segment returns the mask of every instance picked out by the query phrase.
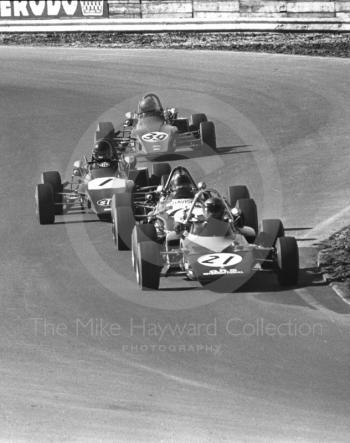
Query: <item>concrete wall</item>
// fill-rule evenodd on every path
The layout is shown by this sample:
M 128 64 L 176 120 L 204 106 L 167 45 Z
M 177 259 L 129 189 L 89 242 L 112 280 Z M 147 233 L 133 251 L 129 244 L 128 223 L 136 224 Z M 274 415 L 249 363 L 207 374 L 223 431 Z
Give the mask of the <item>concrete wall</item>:
M 312 1 L 294 0 L 220 0 L 216 1 L 208 0 L 167 0 L 163 1 L 153 0 L 108 0 L 110 15 L 111 18 L 144 18 L 148 19 L 153 18 L 182 18 L 186 19 L 190 18 L 221 19 L 236 19 L 242 17 L 260 17 L 281 18 L 286 17 L 325 18 L 329 17 L 350 18 L 350 1 L 344 0 L 333 1 L 323 0 Z

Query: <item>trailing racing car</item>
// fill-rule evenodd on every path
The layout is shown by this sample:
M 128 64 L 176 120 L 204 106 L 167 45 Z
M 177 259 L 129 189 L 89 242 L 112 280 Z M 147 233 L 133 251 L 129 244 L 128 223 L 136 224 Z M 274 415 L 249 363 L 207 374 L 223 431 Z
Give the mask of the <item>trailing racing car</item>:
M 58 171 L 47 171 L 42 173 L 41 183 L 36 186 L 35 198 L 36 202 L 36 211 L 40 224 L 52 224 L 55 220 L 55 216 L 72 211 L 78 208 L 87 208 L 97 215 L 100 220 L 111 220 L 111 202 L 113 194 L 124 193 L 130 194 L 148 187 L 151 179 L 147 167 L 141 168 L 136 168 L 136 158 L 133 152 L 125 150 L 125 145 L 121 143 L 117 146 L 115 140 L 113 145 L 105 138 L 96 143 L 90 160 L 85 156 L 79 161 L 74 162 L 72 175 L 70 182 L 62 183 L 61 176 Z
M 244 186 L 230 187 L 229 198 L 225 200 L 215 189 L 205 189 L 202 184 L 196 194 L 190 207 L 176 211 L 173 229 L 167 230 L 164 225 L 159 228 L 159 218 L 148 218 L 147 223 L 136 225 L 132 233 L 132 261 L 138 284 L 144 289 L 159 289 L 160 276 L 177 275 L 186 275 L 189 279 L 198 281 L 202 285 L 208 285 L 209 289 L 231 292 L 237 289 L 250 279 L 256 271 L 275 271 L 281 285 L 295 285 L 298 279 L 299 263 L 298 247 L 295 238 L 285 236 L 282 222 L 277 219 L 263 220 L 259 233 L 253 226 L 257 226 L 256 206 L 253 199 L 236 197 L 247 197 L 248 189 Z M 228 204 L 235 202 L 235 207 Z
M 151 159 L 158 157 L 165 154 L 173 154 L 178 147 L 188 147 L 200 149 L 204 146 L 209 146 L 211 149 L 216 150 L 216 139 L 215 126 L 213 122 L 209 121 L 204 113 L 191 114 L 189 118 L 183 117 L 179 117 L 176 108 L 170 108 L 164 109 L 158 96 L 152 92 L 143 96 L 138 105 L 137 113 L 130 112 L 126 113 L 126 120 L 122 130 L 115 131 L 113 124 L 110 122 L 100 122 L 96 132 L 96 138 L 107 137 L 113 139 L 115 135 L 119 136 L 122 131 L 125 138 L 137 153 L 144 155 Z

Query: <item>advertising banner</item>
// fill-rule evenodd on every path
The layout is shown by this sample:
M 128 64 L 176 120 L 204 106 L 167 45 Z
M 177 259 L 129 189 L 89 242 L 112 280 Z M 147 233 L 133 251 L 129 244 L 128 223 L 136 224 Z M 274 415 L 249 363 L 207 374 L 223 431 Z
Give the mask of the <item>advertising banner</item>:
M 47 19 L 70 18 L 104 18 L 108 17 L 108 5 L 106 0 L 95 0 L 91 1 L 79 0 L 38 0 L 34 1 L 28 0 L 0 0 L 0 20 L 16 20 Z

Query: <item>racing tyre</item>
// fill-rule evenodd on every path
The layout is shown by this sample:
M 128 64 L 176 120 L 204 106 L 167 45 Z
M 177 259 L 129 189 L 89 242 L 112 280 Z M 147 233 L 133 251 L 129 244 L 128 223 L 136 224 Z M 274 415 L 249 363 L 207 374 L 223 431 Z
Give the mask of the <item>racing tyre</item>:
M 151 241 L 155 242 L 157 239 L 157 233 L 155 228 L 153 224 L 139 224 L 134 226 L 131 237 L 131 257 L 132 263 L 134 270 L 136 270 L 136 266 L 137 246 L 139 242 L 146 241 Z
M 97 214 L 98 219 L 102 222 L 109 223 L 112 221 L 111 218 L 111 214 L 109 213 L 99 213 L 101 214 Z
M 241 199 L 237 200 L 236 207 L 240 209 L 242 213 L 243 225 L 251 227 L 255 230 L 256 234 L 258 231 L 258 220 L 256 203 L 255 203 L 254 199 L 248 198 L 244 199 Z
M 189 123 L 189 127 L 190 131 L 199 131 L 200 127 L 200 123 L 204 122 L 208 122 L 207 117 L 204 113 L 198 113 L 196 114 L 191 114 L 190 116 Z
M 284 237 L 284 227 L 282 221 L 278 219 L 263 219 L 261 225 L 261 229 L 256 240 L 256 243 L 264 247 L 274 247 L 278 237 Z
M 114 194 L 112 198 L 111 206 L 112 228 L 112 232 L 115 245 L 117 249 L 121 251 L 126 250 L 130 250 L 131 242 L 131 236 L 135 221 L 132 209 L 131 202 L 131 195 L 128 193 L 124 193 L 120 194 Z
M 132 206 L 132 194 L 128 192 L 125 192 L 121 193 L 115 193 L 112 198 L 112 205 L 113 203 L 113 198 L 116 206 L 116 207 L 123 206 L 127 206 L 131 208 Z
M 52 186 L 53 193 L 54 197 L 55 211 L 55 215 L 59 215 L 63 214 L 63 195 L 61 194 L 62 190 L 62 183 L 60 174 L 56 171 L 47 171 L 42 173 L 41 180 L 42 184 L 48 184 Z
M 152 167 L 151 184 L 156 186 L 160 184 L 161 180 L 162 175 L 169 175 L 171 171 L 171 167 L 169 163 L 155 163 L 151 165 L 153 166 Z
M 279 283 L 283 286 L 291 286 L 296 285 L 298 281 L 299 265 L 299 256 L 297 243 L 294 237 L 279 237 L 276 242 L 277 264 L 277 274 Z
M 105 139 L 111 139 L 114 137 L 115 133 L 114 127 L 112 123 L 110 122 L 99 122 L 95 134 L 95 144 L 98 140 Z
M 150 241 L 143 241 L 137 244 L 136 267 L 136 278 L 139 285 L 142 289 L 158 289 L 160 281 L 160 275 L 162 267 L 161 262 L 160 245 L 154 242 Z
M 216 136 L 214 123 L 206 121 L 207 122 L 201 122 L 199 127 L 201 143 L 208 146 L 214 150 L 216 150 L 217 146 L 216 145 Z
M 130 170 L 128 175 L 128 179 L 134 181 L 135 185 L 141 187 L 145 187 L 149 186 L 149 180 L 148 169 L 142 169 L 138 170 L 136 169 L 134 170 Z
M 229 200 L 229 204 L 231 208 L 235 208 L 237 200 L 242 199 L 248 199 L 250 198 L 250 194 L 248 189 L 247 186 L 243 185 L 238 185 L 234 186 L 229 186 L 228 191 Z
M 169 175 L 171 171 L 171 167 L 169 163 L 155 163 L 153 164 L 152 165 L 152 175 L 154 175 L 160 178 L 161 178 L 162 175 Z
M 36 202 L 36 211 L 40 224 L 44 225 L 45 224 L 53 224 L 55 220 L 55 212 L 54 197 L 52 187 L 50 184 L 38 184 L 36 188 L 35 198 Z

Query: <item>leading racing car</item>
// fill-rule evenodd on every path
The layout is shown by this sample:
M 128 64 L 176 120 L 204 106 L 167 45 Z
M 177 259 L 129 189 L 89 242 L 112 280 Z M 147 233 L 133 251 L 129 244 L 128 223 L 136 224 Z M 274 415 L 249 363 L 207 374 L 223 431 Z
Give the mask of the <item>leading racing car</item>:
M 185 117 L 179 117 L 176 108 L 168 108 L 164 109 L 158 96 L 153 93 L 148 93 L 142 97 L 139 103 L 137 112 L 130 112 L 126 113 L 126 120 L 122 129 L 115 131 L 113 124 L 110 122 L 100 122 L 99 126 L 96 133 L 96 138 L 106 137 L 112 139 L 122 131 L 125 138 L 138 154 L 144 155 L 149 159 L 153 159 L 165 154 L 173 154 L 178 147 L 190 147 L 196 149 L 200 149 L 204 146 L 208 146 L 215 151 L 217 147 L 216 140 L 215 126 L 213 122 L 209 121 L 204 113 L 191 114 L 189 118 Z

